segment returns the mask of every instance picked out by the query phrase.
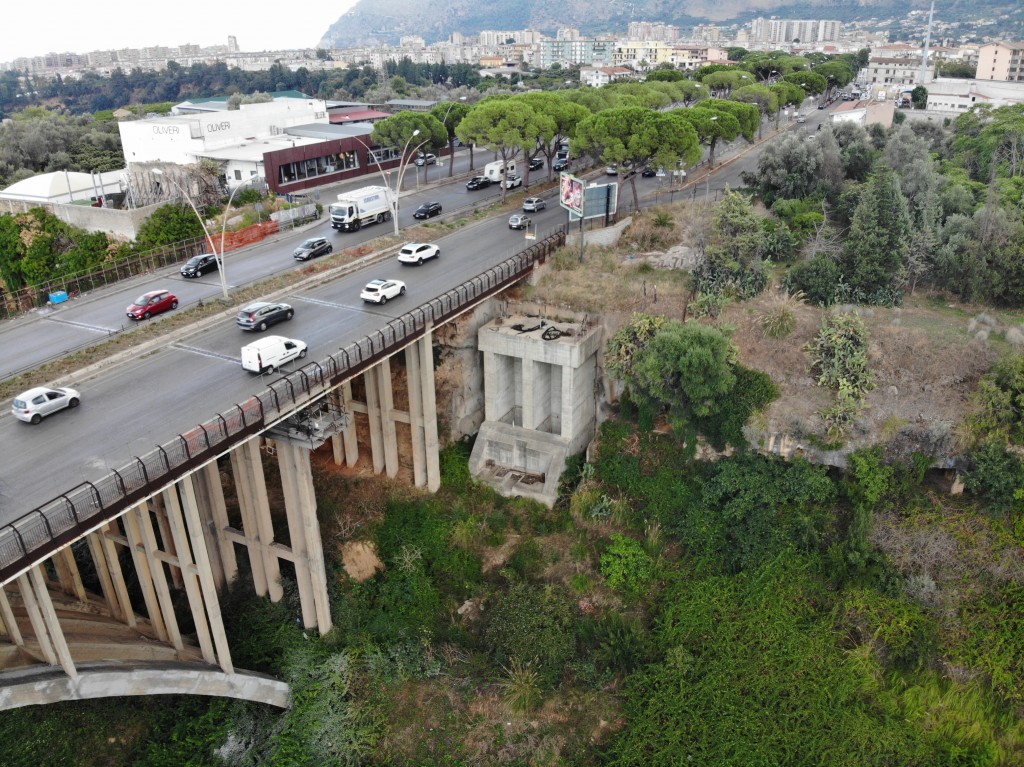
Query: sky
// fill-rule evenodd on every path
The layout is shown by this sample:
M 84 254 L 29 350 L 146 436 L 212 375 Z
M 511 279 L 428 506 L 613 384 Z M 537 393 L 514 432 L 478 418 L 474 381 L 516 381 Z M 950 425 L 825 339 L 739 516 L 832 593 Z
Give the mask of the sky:
M 279 0 L 247 0 L 243 2 L 225 2 L 221 0 L 175 0 L 171 2 L 141 2 L 137 0 L 108 0 L 98 3 L 79 0 L 14 0 L 4 4 L 4 33 L 0 42 L 0 62 L 10 62 L 17 58 L 43 55 L 52 52 L 86 53 L 97 50 L 159 46 L 174 47 L 186 44 L 203 46 L 226 45 L 228 36 L 233 34 L 243 52 L 316 47 L 323 33 L 358 0 L 341 0 L 290 5 Z

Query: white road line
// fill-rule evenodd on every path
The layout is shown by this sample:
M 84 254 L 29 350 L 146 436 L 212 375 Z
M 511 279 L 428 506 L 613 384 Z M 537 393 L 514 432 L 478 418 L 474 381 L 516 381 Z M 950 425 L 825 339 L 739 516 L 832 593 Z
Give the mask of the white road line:
M 209 350 L 180 343 L 174 343 L 171 347 L 206 357 L 230 362 L 239 364 L 241 358 L 215 352 Z

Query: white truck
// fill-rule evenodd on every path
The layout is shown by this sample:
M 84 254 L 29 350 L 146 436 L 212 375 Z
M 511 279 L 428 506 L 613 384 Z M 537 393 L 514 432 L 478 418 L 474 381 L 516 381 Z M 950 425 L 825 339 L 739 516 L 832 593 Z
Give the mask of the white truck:
M 368 186 L 347 192 L 339 193 L 337 202 L 329 206 L 332 228 L 345 231 L 356 231 L 365 225 L 391 220 L 393 207 L 393 195 L 390 189 L 384 186 Z
M 507 174 L 512 174 L 516 172 L 516 164 L 515 160 L 510 160 L 506 162 L 500 160 L 488 163 L 484 167 L 484 175 L 494 183 L 500 183 Z

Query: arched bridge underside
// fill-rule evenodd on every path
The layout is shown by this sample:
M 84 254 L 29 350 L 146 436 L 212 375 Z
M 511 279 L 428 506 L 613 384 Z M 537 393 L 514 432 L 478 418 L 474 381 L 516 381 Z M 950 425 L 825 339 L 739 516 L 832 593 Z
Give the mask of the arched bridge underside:
M 127 695 L 188 694 L 234 697 L 287 707 L 290 691 L 282 681 L 234 667 L 221 605 L 223 590 L 243 573 L 258 594 L 278 602 L 284 595 L 283 578 L 295 584 L 302 626 L 323 633 L 333 626 L 309 452 L 330 440 L 335 463 L 354 466 L 361 448 L 368 449 L 374 471 L 395 477 L 399 470 L 398 443 L 410 445 L 413 484 L 435 492 L 440 484 L 432 331 L 519 281 L 564 242 L 564 232 L 541 242 L 323 360 L 281 378 L 237 408 L 189 431 L 101 480 L 74 488 L 45 506 L 0 529 L 0 710 L 41 703 Z M 271 492 L 263 469 L 273 464 Z

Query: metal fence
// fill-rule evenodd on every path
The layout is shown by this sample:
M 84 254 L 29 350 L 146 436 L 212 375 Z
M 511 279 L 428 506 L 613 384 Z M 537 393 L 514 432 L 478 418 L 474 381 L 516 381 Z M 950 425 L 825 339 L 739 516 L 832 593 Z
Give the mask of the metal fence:
M 345 347 L 321 361 L 311 363 L 273 382 L 268 389 L 140 456 L 96 482 L 84 482 L 0 529 L 0 586 L 31 566 L 105 521 L 116 518 L 121 512 L 247 439 L 269 428 L 347 379 L 363 371 L 473 305 L 513 284 L 565 243 L 565 231 L 559 231 L 481 274 L 391 321 L 373 333 Z

